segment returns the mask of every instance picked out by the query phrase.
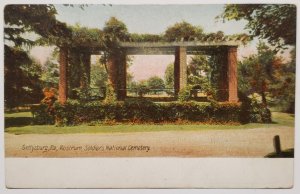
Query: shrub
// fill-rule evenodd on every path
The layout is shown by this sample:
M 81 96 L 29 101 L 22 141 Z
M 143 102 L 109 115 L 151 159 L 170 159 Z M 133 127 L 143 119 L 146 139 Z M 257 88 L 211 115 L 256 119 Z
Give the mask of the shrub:
M 55 88 L 44 88 L 43 91 L 44 97 L 41 101 L 41 104 L 37 106 L 32 106 L 31 108 L 31 112 L 33 116 L 33 122 L 36 124 L 53 124 L 54 122 L 54 117 L 55 113 L 54 104 L 57 99 L 56 97 L 57 91 Z
M 54 114 L 52 114 L 46 110 L 48 110 L 48 105 L 43 103 L 41 104 L 36 106 L 32 106 L 31 108 L 31 112 L 33 116 L 33 123 L 36 124 L 54 124 L 55 122 L 55 118 Z
M 213 121 L 218 122 L 239 122 L 240 105 L 236 103 L 226 103 L 218 104 L 191 102 L 155 103 L 151 101 L 143 99 L 130 99 L 123 102 L 106 103 L 102 102 L 85 103 L 83 104 L 66 101 L 68 102 L 63 105 L 57 103 L 55 107 L 56 111 L 56 120 L 58 125 L 73 125 L 92 122 L 96 123 L 99 122 L 117 121 L 136 122 L 167 122 L 181 120 L 205 122 L 209 122 Z
M 241 102 L 242 103 L 241 106 L 240 121 L 243 123 L 252 122 L 257 122 L 268 123 L 272 122 L 271 116 L 271 112 L 268 108 L 263 105 L 260 99 L 260 96 L 256 94 L 253 94 L 249 96 L 244 95 L 246 94 L 240 93 L 239 94 L 239 99 Z
M 115 91 L 111 82 L 109 81 L 107 84 L 105 95 L 105 100 L 103 100 L 107 103 L 112 103 L 116 101 L 117 99 Z
M 181 102 L 185 102 L 189 100 L 191 96 L 190 91 L 191 91 L 191 87 L 187 86 L 183 88 L 179 91 L 178 96 L 178 100 Z
M 261 107 L 261 104 L 253 103 L 249 97 L 242 99 L 241 97 L 242 103 L 216 102 L 192 102 L 194 101 L 182 102 L 157 103 L 144 99 L 127 99 L 123 102 L 89 102 L 85 103 L 74 100 L 69 100 L 64 104 L 55 103 L 54 105 L 55 115 L 52 115 L 47 112 L 47 105 L 43 104 L 32 108 L 35 123 L 42 124 L 53 124 L 56 120 L 56 124 L 61 126 L 68 125 L 75 125 L 85 123 L 98 123 L 102 122 L 109 123 L 114 123 L 117 121 L 124 122 L 163 122 L 186 121 L 190 121 L 216 123 L 234 123 L 239 122 L 243 123 L 254 122 L 270 122 L 271 115 L 269 109 Z

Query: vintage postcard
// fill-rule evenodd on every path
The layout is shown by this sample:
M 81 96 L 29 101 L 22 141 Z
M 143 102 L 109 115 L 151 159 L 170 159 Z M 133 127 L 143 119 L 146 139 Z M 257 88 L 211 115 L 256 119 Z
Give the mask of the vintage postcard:
M 2 4 L 3 25 L 4 125 L 5 177 L 7 187 L 11 189 L 18 188 L 292 188 L 294 172 L 296 75 L 296 41 L 297 7 L 296 2 L 232 4 L 223 2 L 216 4 L 184 3 L 153 4 L 127 3 L 86 3 L 82 2 L 72 4 L 62 4 L 10 3 Z

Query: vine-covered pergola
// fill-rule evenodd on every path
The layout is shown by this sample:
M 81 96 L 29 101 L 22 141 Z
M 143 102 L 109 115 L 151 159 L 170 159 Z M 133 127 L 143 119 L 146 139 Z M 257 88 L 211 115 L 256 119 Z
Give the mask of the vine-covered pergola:
M 200 41 L 195 40 L 191 41 L 159 42 L 118 42 L 118 46 L 117 50 L 109 55 L 107 60 L 108 74 L 108 78 L 114 89 L 118 100 L 124 100 L 126 97 L 126 55 L 175 55 L 174 68 L 174 86 L 175 96 L 177 96 L 178 92 L 187 85 L 187 55 L 195 55 L 199 54 L 214 55 L 218 55 L 218 61 L 217 65 L 220 65 L 220 75 L 217 92 L 219 97 L 219 101 L 238 102 L 237 85 L 237 48 L 240 42 L 239 40 L 205 41 Z M 94 43 L 86 45 L 82 45 L 78 48 L 64 46 L 60 46 L 59 64 L 60 62 L 59 90 L 59 102 L 64 103 L 68 97 L 68 68 L 74 68 L 69 65 L 69 55 L 76 56 L 82 56 L 77 62 L 83 63 L 84 66 L 80 83 L 82 87 L 89 85 L 90 79 L 90 69 L 91 63 L 90 56 L 92 55 L 101 54 L 104 50 L 103 46 L 97 43 Z

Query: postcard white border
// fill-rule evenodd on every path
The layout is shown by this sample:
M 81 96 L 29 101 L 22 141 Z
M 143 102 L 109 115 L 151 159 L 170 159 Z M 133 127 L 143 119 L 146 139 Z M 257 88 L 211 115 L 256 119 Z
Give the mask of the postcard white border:
M 274 182 L 267 181 L 274 180 L 286 187 L 290 186 L 292 174 L 290 169 L 293 165 L 292 159 L 241 159 L 229 158 L 225 159 L 213 158 L 141 158 L 75 158 L 69 159 L 11 158 L 4 159 L 4 144 L 2 140 L 4 139 L 4 133 L 0 129 L 0 151 L 1 155 L 0 166 L 0 193 L 99 193 L 99 190 L 75 190 L 71 189 L 65 190 L 45 190 L 19 189 L 17 190 L 5 188 L 4 169 L 4 163 L 6 163 L 7 186 L 12 186 L 17 183 L 21 184 L 28 183 L 27 188 L 34 183 L 42 185 L 54 183 L 74 188 L 76 181 L 80 180 L 80 185 L 86 184 L 85 188 L 92 187 L 96 187 L 89 185 L 93 182 L 99 185 L 98 181 L 105 179 L 110 180 L 115 183 L 117 187 L 129 187 L 124 183 L 131 180 L 129 174 L 121 180 L 122 174 L 126 172 L 129 173 L 126 168 L 119 168 L 126 164 L 129 166 L 135 176 L 131 179 L 143 178 L 137 182 L 146 181 L 150 181 L 145 174 L 139 174 L 145 171 L 155 177 L 157 185 L 164 183 L 173 184 L 180 188 L 184 180 L 189 188 L 202 187 L 208 188 L 204 184 L 200 186 L 201 183 L 212 181 L 212 178 L 219 181 L 219 185 L 227 184 L 226 188 L 230 188 L 227 183 L 234 183 L 232 181 L 238 181 L 241 185 L 250 184 L 254 184 L 255 180 L 264 182 L 267 185 L 274 185 Z M 230 0 L 232 1 L 220 0 L 201 1 L 193 0 L 170 0 L 166 1 L 152 0 L 129 0 L 125 1 L 119 0 L 108 0 L 104 1 L 98 0 L 54 0 L 50 1 L 30 0 L 25 1 L 15 0 L 5 0 L 0 3 L 2 11 L 5 3 L 51 3 L 55 4 L 66 3 L 103 3 L 126 4 L 193 4 L 204 3 L 208 4 L 221 3 L 292 3 L 297 4 L 298 10 L 297 30 L 299 33 L 299 2 L 296 0 L 274 1 L 276 0 L 256 0 L 252 1 Z M 275 190 L 277 189 L 261 190 L 243 190 L 237 189 L 231 190 L 203 190 L 208 193 L 267 193 L 299 193 L 300 189 L 298 160 L 299 153 L 299 141 L 297 138 L 295 148 L 295 176 L 294 189 Z M 152 191 L 148 190 L 103 190 L 100 192 L 109 193 L 118 193 L 122 192 L 141 193 L 155 192 L 164 193 L 198 193 L 198 190 L 156 190 Z M 4 76 L 3 65 L 0 68 L 0 76 L 2 79 L 0 98 L 1 114 L 1 125 L 4 129 L 4 122 L 3 105 L 4 101 L 3 90 Z M 295 137 L 299 137 L 299 108 L 299 96 L 296 96 L 296 124 Z M 103 177 L 97 176 L 102 172 L 112 173 L 116 176 L 117 181 Z M 257 172 L 262 179 L 250 179 L 254 182 L 243 182 L 245 175 L 257 176 Z M 299 94 L 299 68 L 297 68 L 297 93 Z M 213 174 L 207 169 L 216 170 L 220 170 L 226 174 L 217 173 Z M 284 180 L 275 178 L 280 174 L 288 176 Z M 0 49 L 0 57 L 3 64 L 3 46 Z M 12 178 L 15 172 L 22 172 L 16 178 Z M 299 64 L 299 48 L 297 51 L 297 64 Z M 2 27 L 3 25 L 3 15 L 1 14 L 0 19 Z M 287 167 L 287 171 L 281 168 L 283 163 Z M 190 176 L 186 175 L 188 171 L 192 174 Z M 297 45 L 299 45 L 299 38 L 297 38 Z M 3 38 L 3 33 L 1 30 L 0 34 Z M 171 182 L 176 180 L 181 183 Z M 144 188 L 150 187 L 145 184 Z M 273 170 L 278 168 L 278 172 Z M 234 188 L 239 188 L 236 184 Z M 198 169 L 202 169 L 201 173 Z M 161 172 L 163 176 L 159 176 Z M 175 175 L 179 175 L 180 179 Z

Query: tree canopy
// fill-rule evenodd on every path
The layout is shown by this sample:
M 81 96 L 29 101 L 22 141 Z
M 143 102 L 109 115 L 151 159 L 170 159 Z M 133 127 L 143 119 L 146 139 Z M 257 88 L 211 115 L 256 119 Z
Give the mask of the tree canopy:
M 55 16 L 57 13 L 54 5 L 45 4 L 43 5 L 32 5 L 26 4 L 28 5 L 6 5 L 4 11 L 4 23 L 5 21 L 4 36 L 5 40 L 11 41 L 17 46 L 21 46 L 25 44 L 33 45 L 34 42 L 30 40 L 23 37 L 22 34 L 26 32 L 33 32 L 43 37 L 55 36 L 60 37 L 65 37 L 70 35 L 70 30 L 68 29 L 66 24 L 61 22 L 57 20 Z
M 166 40 L 169 41 L 178 41 L 182 40 L 187 41 L 191 39 L 192 38 L 199 38 L 203 36 L 204 35 L 202 27 L 198 26 L 194 26 L 187 22 L 183 21 L 184 22 L 177 23 L 167 28 L 164 35 Z
M 250 34 L 257 37 L 265 39 L 272 45 L 280 48 L 284 45 L 296 45 L 296 6 L 291 4 L 230 4 L 225 6 L 224 11 L 221 17 L 227 20 L 244 20 L 249 21 L 245 27 L 246 29 L 250 30 Z

